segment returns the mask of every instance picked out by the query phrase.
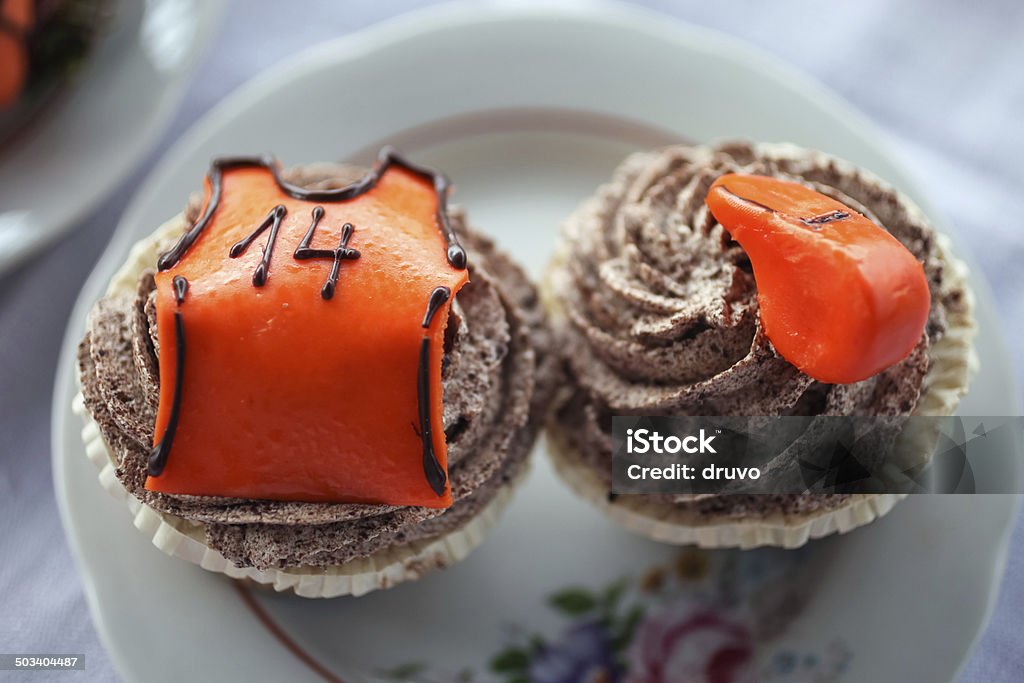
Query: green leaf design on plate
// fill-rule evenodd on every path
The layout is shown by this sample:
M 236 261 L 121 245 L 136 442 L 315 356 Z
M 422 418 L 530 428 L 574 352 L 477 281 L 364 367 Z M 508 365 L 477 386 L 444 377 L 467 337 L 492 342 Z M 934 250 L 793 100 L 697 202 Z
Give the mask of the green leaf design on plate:
M 491 670 L 497 673 L 517 673 L 525 671 L 529 664 L 530 660 L 529 654 L 522 648 L 514 647 L 506 649 L 495 656 L 491 661 L 489 665 Z
M 387 680 L 401 682 L 410 681 L 427 670 L 426 664 L 419 662 L 408 662 L 380 672 L 380 675 Z
M 581 616 L 590 612 L 596 608 L 598 601 L 594 594 L 586 588 L 578 587 L 569 587 L 549 597 L 549 604 L 555 609 L 569 616 Z

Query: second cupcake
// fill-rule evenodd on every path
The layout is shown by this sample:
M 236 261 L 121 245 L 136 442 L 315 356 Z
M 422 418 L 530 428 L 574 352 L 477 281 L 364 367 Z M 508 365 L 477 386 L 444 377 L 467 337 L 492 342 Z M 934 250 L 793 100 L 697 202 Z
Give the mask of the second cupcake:
M 569 485 L 628 529 L 661 541 L 711 546 L 800 545 L 810 538 L 851 529 L 888 512 L 898 495 L 659 494 L 611 496 L 612 416 L 888 416 L 953 414 L 974 370 L 972 299 L 964 266 L 909 199 L 874 176 L 832 156 L 784 144 L 729 143 L 716 146 L 680 146 L 629 157 L 606 184 L 571 216 L 544 289 L 569 379 L 547 431 L 556 468 Z

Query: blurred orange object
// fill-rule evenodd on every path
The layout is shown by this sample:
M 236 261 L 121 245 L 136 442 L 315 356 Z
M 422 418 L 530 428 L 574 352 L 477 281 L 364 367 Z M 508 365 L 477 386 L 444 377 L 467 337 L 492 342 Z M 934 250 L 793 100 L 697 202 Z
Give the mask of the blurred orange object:
M 16 101 L 23 91 L 28 75 L 28 55 L 25 39 L 26 34 L 33 28 L 35 20 L 35 0 L 0 0 L 0 109 L 9 107 Z

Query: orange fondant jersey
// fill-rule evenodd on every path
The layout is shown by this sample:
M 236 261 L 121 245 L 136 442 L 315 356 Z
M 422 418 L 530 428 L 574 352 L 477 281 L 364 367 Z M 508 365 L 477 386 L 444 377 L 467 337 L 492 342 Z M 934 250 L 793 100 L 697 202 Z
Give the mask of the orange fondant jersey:
M 442 415 L 441 367 L 444 331 L 452 298 L 468 280 L 468 274 L 447 262 L 445 241 L 435 219 L 439 201 L 431 183 L 397 166 L 386 170 L 374 189 L 345 202 L 304 201 L 286 195 L 266 168 L 224 169 L 221 197 L 211 222 L 178 264 L 156 275 L 161 392 L 154 442 L 161 440 L 170 418 L 176 370 L 175 311 L 181 312 L 185 333 L 185 363 L 178 425 L 163 473 L 146 481 L 146 489 L 168 493 L 296 501 L 376 503 L 446 507 L 452 503 L 449 485 L 441 496 L 433 491 L 423 471 L 423 444 L 419 431 L 417 382 L 421 341 L 430 336 L 430 419 L 435 453 L 443 470 L 448 471 Z M 332 259 L 295 260 L 293 253 L 310 226 L 317 205 L 325 210 L 310 246 L 319 249 L 337 249 L 345 222 L 355 227 L 347 246 L 360 252 L 358 259 L 342 260 L 335 295 L 327 301 L 320 294 L 332 268 Z M 268 228 L 238 258 L 228 258 L 231 246 L 250 235 L 279 203 L 286 208 L 263 287 L 255 287 L 251 279 L 271 235 Z M 428 330 L 421 327 L 431 291 L 440 286 L 449 287 L 453 296 L 438 310 Z M 177 274 L 190 281 L 182 306 L 177 306 L 172 280 Z

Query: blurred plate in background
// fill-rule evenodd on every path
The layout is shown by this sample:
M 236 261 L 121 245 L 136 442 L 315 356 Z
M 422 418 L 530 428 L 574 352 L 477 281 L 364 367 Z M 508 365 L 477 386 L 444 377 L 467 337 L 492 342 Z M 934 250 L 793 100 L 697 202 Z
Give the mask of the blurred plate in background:
M 197 58 L 217 30 L 226 0 L 115 0 L 110 24 L 105 26 L 83 69 L 53 94 L 32 120 L 0 144 L 0 274 L 32 254 L 96 208 L 136 165 L 155 142 L 175 112 Z

